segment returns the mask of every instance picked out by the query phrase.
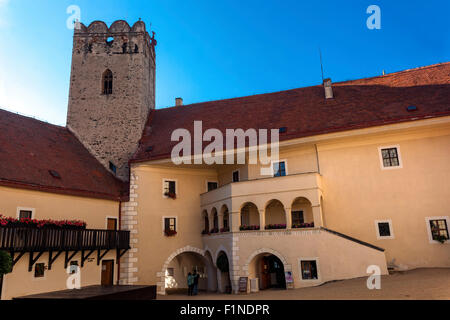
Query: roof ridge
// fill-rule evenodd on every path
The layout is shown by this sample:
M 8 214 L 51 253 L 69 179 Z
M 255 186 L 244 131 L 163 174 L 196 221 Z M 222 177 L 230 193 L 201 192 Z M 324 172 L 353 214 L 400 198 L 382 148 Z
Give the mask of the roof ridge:
M 36 118 L 30 115 L 26 115 L 16 111 L 13 111 L 2 108 L 0 108 L 0 112 L 5 112 L 15 116 L 18 116 L 30 120 L 42 123 L 43 124 L 61 129 L 67 130 L 67 127 L 65 126 L 54 124 L 50 122 Z
M 155 109 L 155 111 L 172 109 L 176 108 L 180 108 L 186 107 L 190 107 L 210 103 L 216 102 L 229 101 L 237 99 L 241 99 L 255 97 L 263 95 L 282 93 L 304 89 L 310 88 L 321 87 L 322 84 L 313 85 L 307 86 L 268 92 L 255 94 L 247 95 L 236 97 L 222 99 L 218 99 L 199 102 L 187 104 L 180 106 L 173 106 Z M 422 66 L 403 70 L 397 71 L 383 75 L 347 80 L 336 82 L 333 84 L 341 84 L 350 83 L 355 81 L 376 79 L 377 78 L 385 78 L 401 74 L 420 70 L 433 68 L 444 65 L 450 64 L 450 60 L 449 62 L 443 62 L 430 65 Z
M 364 80 L 369 80 L 379 78 L 384 78 L 394 76 L 400 74 L 426 69 L 434 68 L 440 66 L 448 64 L 450 64 L 450 62 L 440 62 L 442 63 L 437 63 L 435 64 L 417 67 L 403 70 L 395 71 L 391 73 L 386 73 L 388 74 L 363 78 L 347 80 L 338 82 L 333 83 L 335 84 L 342 84 L 355 81 Z

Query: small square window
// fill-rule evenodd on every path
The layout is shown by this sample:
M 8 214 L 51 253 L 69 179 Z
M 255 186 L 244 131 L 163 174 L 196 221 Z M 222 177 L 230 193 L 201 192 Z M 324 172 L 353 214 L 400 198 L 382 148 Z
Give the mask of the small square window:
M 232 179 L 233 177 L 233 182 L 238 182 L 240 181 L 240 177 L 238 169 L 237 171 L 234 171 L 233 174 Z
M 398 151 L 396 147 L 392 147 L 394 148 L 385 148 L 381 149 L 382 160 L 383 162 L 383 167 L 396 167 L 400 166 Z
M 173 278 L 174 274 L 174 268 L 167 268 L 166 276 L 172 276 Z
M 31 219 L 32 217 L 32 211 L 28 210 L 20 210 L 19 215 L 19 219 L 28 218 L 26 219 Z
M 280 161 L 278 162 L 274 162 L 273 165 L 273 171 L 274 177 L 286 176 L 286 162 L 284 161 Z
M 167 231 L 176 231 L 176 218 L 164 218 L 164 230 Z
M 390 230 L 390 226 L 388 222 L 379 222 L 378 225 L 379 233 L 380 237 L 387 237 L 391 236 Z
M 43 263 L 37 263 L 35 264 L 34 277 L 36 278 L 40 278 L 44 277 L 45 273 L 45 264 Z
M 208 182 L 207 184 L 208 192 L 214 190 L 218 188 L 218 183 L 216 182 Z
M 164 195 L 168 197 L 174 198 L 176 195 L 176 181 L 166 180 L 164 182 Z
M 394 239 L 394 234 L 391 220 L 377 220 L 376 219 L 375 224 L 377 239 Z
M 429 220 L 430 227 L 432 239 L 436 241 L 444 241 L 449 240 L 449 235 L 447 223 L 446 219 L 437 219 L 433 220 Z
M 305 280 L 318 280 L 317 264 L 315 260 L 310 260 L 312 261 L 301 261 L 301 265 L 302 279 Z

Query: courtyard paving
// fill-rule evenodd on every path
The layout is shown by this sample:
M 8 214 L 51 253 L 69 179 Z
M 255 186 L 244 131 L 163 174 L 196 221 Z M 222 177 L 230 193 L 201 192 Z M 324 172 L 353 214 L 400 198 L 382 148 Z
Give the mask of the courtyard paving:
M 377 290 L 368 290 L 366 284 L 368 278 L 360 278 L 327 283 L 320 286 L 300 289 L 286 290 L 267 290 L 245 295 L 234 295 L 211 293 L 204 293 L 200 292 L 197 296 L 190 297 L 184 294 L 174 294 L 163 296 L 159 295 L 158 300 L 238 300 L 242 299 L 251 300 L 355 300 L 365 299 L 374 300 L 385 299 L 389 300 L 396 299 L 412 299 L 425 300 L 429 299 L 436 300 L 450 300 L 450 268 L 430 268 L 428 269 L 418 269 L 402 272 L 397 272 L 390 275 L 382 276 L 381 281 L 381 289 Z

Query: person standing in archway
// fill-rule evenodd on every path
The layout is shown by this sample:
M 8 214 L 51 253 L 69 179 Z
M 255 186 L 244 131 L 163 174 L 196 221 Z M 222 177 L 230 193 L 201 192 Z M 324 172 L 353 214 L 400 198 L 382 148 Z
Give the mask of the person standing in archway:
M 198 289 L 199 275 L 195 269 L 193 272 L 193 295 L 197 295 L 198 293 Z
M 194 277 L 189 271 L 187 278 L 188 292 L 188 296 L 192 296 L 193 295 L 194 281 Z

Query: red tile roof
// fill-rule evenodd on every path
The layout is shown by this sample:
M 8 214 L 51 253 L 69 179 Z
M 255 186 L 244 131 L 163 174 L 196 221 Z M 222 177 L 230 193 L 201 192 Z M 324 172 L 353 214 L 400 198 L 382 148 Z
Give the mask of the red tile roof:
M 259 95 L 153 110 L 150 116 L 138 149 L 131 161 L 136 162 L 165 158 L 169 158 L 172 148 L 178 142 L 171 142 L 171 133 L 178 128 L 189 129 L 193 138 L 193 122 L 200 119 L 203 123 L 203 132 L 209 128 L 216 128 L 224 132 L 226 128 L 237 129 L 259 128 L 273 129 L 287 127 L 287 132 L 280 135 L 280 141 L 321 134 L 435 117 L 450 115 L 450 62 L 403 71 L 376 77 L 337 83 L 333 84 L 334 99 L 325 100 L 322 85 Z M 417 106 L 418 110 L 410 113 L 405 109 L 411 105 Z M 151 145 L 152 151 L 147 151 Z
M 68 129 L 9 112 L 0 109 L 0 185 L 56 193 L 113 200 L 126 199 L 127 185 L 118 180 L 97 161 Z M 54 171 L 52 176 L 50 171 Z

